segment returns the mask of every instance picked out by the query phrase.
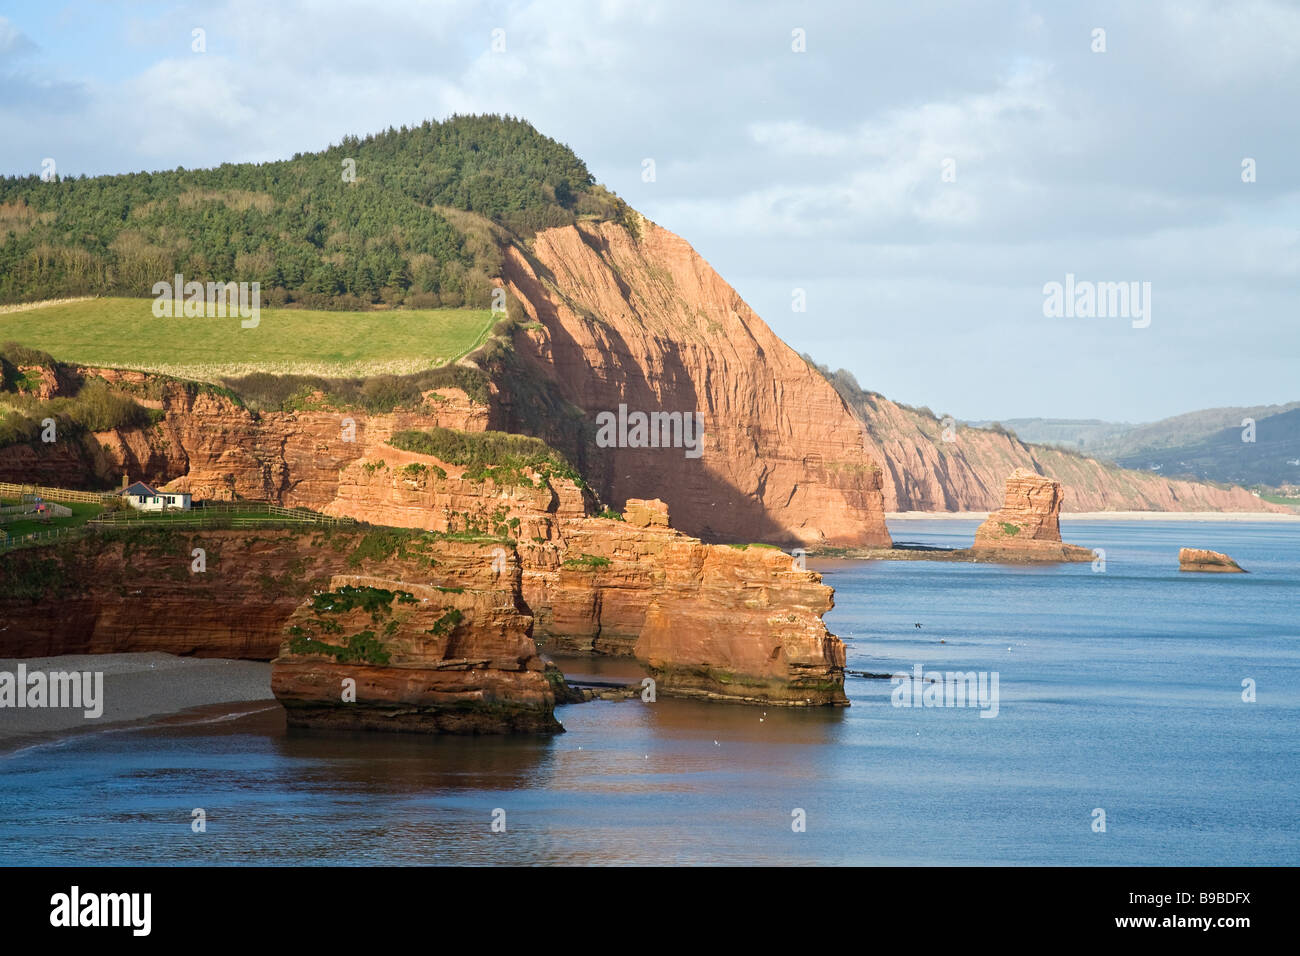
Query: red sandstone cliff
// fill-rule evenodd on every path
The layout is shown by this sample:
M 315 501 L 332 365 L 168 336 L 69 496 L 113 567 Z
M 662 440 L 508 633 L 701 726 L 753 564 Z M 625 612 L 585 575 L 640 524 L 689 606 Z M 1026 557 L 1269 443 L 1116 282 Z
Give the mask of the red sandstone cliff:
M 286 709 L 290 725 L 395 731 L 458 733 L 550 733 L 563 731 L 553 715 L 555 696 L 542 658 L 529 633 L 531 618 L 518 609 L 518 569 L 494 572 L 489 555 L 479 553 L 476 560 L 459 568 L 454 587 L 407 583 L 374 576 L 334 575 L 327 590 L 304 602 L 288 620 L 284 642 L 272 668 L 272 691 Z M 447 580 L 446 556 L 438 558 L 439 579 Z
M 687 458 L 682 448 L 599 448 L 586 472 L 602 498 L 619 507 L 630 498 L 663 497 L 680 529 L 707 540 L 887 547 L 879 466 L 865 449 L 861 428 L 835 390 L 770 330 L 729 285 L 682 239 L 642 218 L 634 234 L 616 223 L 586 223 L 541 231 L 525 250 L 507 247 L 504 271 L 509 288 L 536 324 L 515 336 L 515 346 L 524 369 L 584 412 L 588 423 L 624 403 L 630 411 L 694 412 L 703 417 L 703 455 Z M 498 410 L 506 430 L 521 431 L 516 382 L 502 378 Z
M 833 606 L 832 589 L 822 583 L 820 574 L 798 568 L 789 556 L 771 547 L 710 545 L 670 528 L 666 506 L 631 499 L 623 522 L 606 518 L 565 519 L 560 525 L 560 543 L 520 543 L 525 601 L 535 612 L 534 636 L 545 650 L 627 655 L 646 663 L 662 694 L 792 706 L 847 705 L 843 690 L 844 644 L 827 630 L 821 616 Z
M 531 616 L 522 608 L 519 567 L 511 554 L 504 567 L 495 564 L 501 543 L 390 530 L 278 528 L 259 530 L 207 530 L 195 532 L 137 529 L 99 534 L 51 548 L 32 548 L 0 554 L 0 655 L 17 656 L 151 651 L 208 657 L 274 660 L 271 685 L 295 724 L 464 733 L 555 732 L 555 690 L 531 634 Z M 358 590 L 367 603 L 344 608 L 335 600 L 349 588 Z M 341 693 L 344 678 L 355 680 L 356 701 L 344 703 Z M 193 571 L 193 549 L 204 549 L 205 570 Z M 389 601 L 370 600 L 387 592 Z
M 514 539 L 522 574 L 522 600 L 534 618 L 532 635 L 545 650 L 632 656 L 646 663 L 665 694 L 791 705 L 847 703 L 843 692 L 844 644 L 827 630 L 821 616 L 833 606 L 832 591 L 818 574 L 795 567 L 791 558 L 773 547 L 710 545 L 670 527 L 668 509 L 661 501 L 628 500 L 624 520 L 591 516 L 592 499 L 567 479 L 538 479 L 535 485 L 506 485 L 464 479 L 462 469 L 433 457 L 383 446 L 344 470 L 332 512 L 380 524 L 422 528 L 435 531 L 505 533 Z
M 1258 499 L 1242 488 L 1225 488 L 1125 469 L 1053 448 L 1027 445 L 1010 436 L 989 430 L 955 426 L 947 432 L 951 440 L 944 440 L 944 423 L 872 394 L 855 408 L 864 424 L 870 453 L 884 464 L 883 491 L 887 511 L 991 511 L 1002 505 L 1004 477 L 1019 467 L 1054 476 L 1070 490 L 1063 510 L 1078 512 L 1116 510 L 1289 512 L 1287 508 Z

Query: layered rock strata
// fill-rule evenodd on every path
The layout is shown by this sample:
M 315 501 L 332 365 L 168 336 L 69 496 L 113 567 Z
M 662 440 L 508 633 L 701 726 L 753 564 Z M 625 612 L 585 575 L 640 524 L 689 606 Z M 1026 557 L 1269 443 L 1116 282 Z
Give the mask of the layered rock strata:
M 518 567 L 495 573 L 489 560 L 479 560 L 454 577 L 462 583 L 452 587 L 401 582 L 369 576 L 334 575 L 327 590 L 307 599 L 289 618 L 279 656 L 272 663 L 272 690 L 287 712 L 289 725 L 391 731 L 450 733 L 555 733 L 563 730 L 552 714 L 557 699 L 543 660 L 529 634 L 531 619 L 517 607 Z
M 555 672 L 548 673 L 530 634 L 531 618 L 521 606 L 518 563 L 500 540 L 392 529 L 295 529 L 184 532 L 141 529 L 99 534 L 55 547 L 24 549 L 0 555 L 0 655 L 17 656 L 155 651 L 193 656 L 274 660 L 273 685 L 295 724 L 451 732 L 554 732 Z M 342 680 L 355 680 L 355 702 L 344 702 Z
M 591 495 L 570 480 L 529 473 L 527 484 L 502 486 L 463 478 L 463 469 L 434 457 L 385 447 L 344 470 L 334 512 L 382 524 L 413 526 L 438 531 L 506 534 L 513 539 L 520 566 L 523 603 L 533 616 L 533 635 L 547 651 L 628 656 L 643 661 L 665 694 L 795 705 L 846 704 L 843 688 L 844 645 L 825 628 L 822 615 L 833 606 L 832 589 L 781 551 L 766 545 L 710 545 L 670 527 L 668 507 L 661 500 L 630 499 L 621 517 L 596 517 Z
M 1063 488 L 1059 481 L 1019 467 L 1007 478 L 1002 508 L 990 516 L 976 531 L 973 552 L 978 558 L 1017 561 L 1091 561 L 1094 556 L 1090 549 L 1062 543 L 1060 533 L 1059 516 L 1064 498 Z
M 1071 489 L 1064 512 L 1123 511 L 1287 512 L 1289 508 L 1259 499 L 1242 487 L 1224 487 L 1124 468 L 1055 447 L 1027 444 L 1004 432 L 974 428 L 935 418 L 877 395 L 869 395 L 854 409 L 864 424 L 868 454 L 883 465 L 883 493 L 886 511 L 992 511 L 1001 505 L 1004 477 L 1017 468 L 1053 475 Z
M 629 498 L 660 497 L 669 503 L 679 529 L 707 541 L 761 541 L 784 545 L 888 546 L 879 465 L 866 451 L 861 426 L 832 387 L 766 325 L 686 241 L 638 216 L 630 229 L 616 223 L 586 223 L 540 231 L 527 249 L 507 247 L 504 271 L 508 287 L 533 322 L 514 339 L 527 378 L 543 382 L 582 414 L 592 431 L 603 413 L 679 413 L 699 416 L 704 435 L 698 456 L 681 447 L 639 447 L 631 439 L 609 447 L 561 448 L 580 464 L 601 498 L 621 507 Z M 503 430 L 530 432 L 532 410 L 518 377 L 502 377 L 495 413 Z
M 841 640 L 828 632 L 821 616 L 833 607 L 833 593 L 817 573 L 801 569 L 790 556 L 770 546 L 709 545 L 669 527 L 666 520 L 637 527 L 630 518 L 651 504 L 633 498 L 623 521 L 604 518 L 569 519 L 560 524 L 560 543 L 521 545 L 524 599 L 535 614 L 534 636 L 548 651 L 630 656 L 646 664 L 661 694 L 783 706 L 848 705 L 843 688 L 845 648 Z

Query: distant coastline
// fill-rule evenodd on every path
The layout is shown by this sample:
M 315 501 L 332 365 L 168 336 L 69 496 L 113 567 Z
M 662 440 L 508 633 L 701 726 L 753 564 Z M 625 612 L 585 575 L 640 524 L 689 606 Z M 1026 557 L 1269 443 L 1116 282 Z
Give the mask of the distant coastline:
M 1107 511 L 1103 512 L 1062 512 L 1059 519 L 1063 522 L 1073 520 L 1156 521 L 1237 522 L 1300 522 L 1300 514 L 1287 514 L 1272 512 L 1160 512 L 1138 511 Z M 931 512 L 907 511 L 907 512 L 886 512 L 887 520 L 943 519 L 961 520 L 986 520 L 991 512 Z

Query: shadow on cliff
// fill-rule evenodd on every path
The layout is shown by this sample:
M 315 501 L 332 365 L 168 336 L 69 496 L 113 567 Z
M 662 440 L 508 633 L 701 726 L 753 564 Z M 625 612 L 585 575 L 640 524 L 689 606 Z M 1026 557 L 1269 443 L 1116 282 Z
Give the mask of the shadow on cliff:
M 708 451 L 693 460 L 680 448 L 597 448 L 594 441 L 596 414 L 606 411 L 616 414 L 621 402 L 631 411 L 697 412 L 704 418 L 706 439 L 711 408 L 684 362 L 677 342 L 654 338 L 663 365 L 653 381 L 633 356 L 625 337 L 610 324 L 570 301 L 569 307 L 585 321 L 607 357 L 604 380 L 593 374 L 586 351 L 566 329 L 542 280 L 558 290 L 555 274 L 523 251 L 538 279 L 506 264 L 507 278 L 533 307 L 549 335 L 550 359 L 543 355 L 527 332 L 516 332 L 514 343 L 519 358 L 497 382 L 499 389 L 512 397 L 507 403 L 494 402 L 492 428 L 529 434 L 552 443 L 572 459 L 606 505 L 621 510 L 627 498 L 660 498 L 668 503 L 671 526 L 709 543 L 758 542 L 797 547 L 799 540 L 770 518 L 763 501 L 707 468 Z M 545 400 L 571 405 L 583 415 L 583 428 L 558 429 L 535 414 L 540 392 Z M 611 269 L 625 297 L 631 293 Z M 764 491 L 761 476 L 757 492 Z

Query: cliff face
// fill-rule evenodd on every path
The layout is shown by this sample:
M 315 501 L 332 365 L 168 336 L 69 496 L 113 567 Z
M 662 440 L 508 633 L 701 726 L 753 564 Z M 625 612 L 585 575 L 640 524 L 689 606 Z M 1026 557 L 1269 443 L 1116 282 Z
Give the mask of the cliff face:
M 1004 477 L 1019 467 L 1054 476 L 1071 490 L 1063 510 L 1079 512 L 1116 510 L 1161 511 L 1286 511 L 1290 510 L 1261 500 L 1242 488 L 1221 488 L 1198 482 L 1169 479 L 1150 473 L 1127 470 L 1092 459 L 1041 446 L 1029 446 L 1012 437 L 984 429 L 954 426 L 945 442 L 943 423 L 874 394 L 854 404 L 865 426 L 870 454 L 884 464 L 883 493 L 887 511 L 991 511 L 1001 506 Z
M 702 454 L 689 458 L 685 448 L 587 447 L 583 469 L 603 499 L 620 508 L 628 498 L 665 498 L 680 529 L 705 540 L 869 546 L 887 546 L 879 466 L 864 447 L 861 428 L 833 388 L 764 324 L 729 286 L 684 240 L 643 219 L 635 235 L 614 222 L 542 230 L 526 252 L 512 245 L 505 250 L 505 280 L 535 325 L 514 338 L 519 360 L 528 375 L 583 412 L 588 430 L 595 431 L 600 413 L 665 411 L 698 414 L 703 422 Z M 528 431 L 526 397 L 509 377 L 502 378 L 495 412 L 504 431 Z
M 1007 478 L 1003 506 L 989 517 L 976 531 L 974 549 L 975 555 L 988 559 L 1002 557 L 1013 560 L 1046 561 L 1079 561 L 1092 559 L 1093 553 L 1088 549 L 1061 543 L 1059 516 L 1065 496 L 1060 482 L 1023 468 L 1018 468 Z
M 462 478 L 466 469 L 429 456 L 383 445 L 371 448 L 368 456 L 348 464 L 339 474 L 336 495 L 326 509 L 327 513 L 382 525 L 446 532 L 474 531 L 513 536 L 525 541 L 553 538 L 556 519 L 582 516 L 594 509 L 591 493 L 564 479 L 542 480 L 538 475 L 532 484 L 498 485 L 491 480 L 475 481 Z
M 454 578 L 477 574 L 477 565 L 492 562 L 492 547 L 481 543 L 436 539 L 407 532 L 299 529 L 174 531 L 142 529 L 105 533 L 47 548 L 20 549 L 0 556 L 0 618 L 7 628 L 0 634 L 0 649 L 14 656 L 156 651 L 181 655 L 267 660 L 277 657 L 286 620 L 312 591 L 324 589 L 335 574 L 351 570 L 402 581 L 456 585 Z M 205 571 L 192 571 L 195 548 L 202 548 Z
M 327 590 L 304 602 L 289 619 L 284 642 L 272 668 L 272 690 L 287 712 L 290 725 L 443 733 L 544 733 L 563 732 L 553 715 L 555 695 L 529 631 L 531 619 L 517 608 L 518 568 L 497 574 L 483 554 L 476 554 L 453 575 L 460 583 L 454 587 L 414 584 L 375 576 L 335 575 Z M 449 556 L 443 553 L 438 576 L 446 579 Z
M 501 543 L 397 531 L 276 529 L 260 531 L 209 530 L 196 533 L 139 530 L 84 539 L 52 548 L 19 550 L 0 556 L 0 653 L 11 656 L 158 651 L 172 654 L 274 661 L 271 685 L 295 724 L 464 733 L 555 732 L 554 694 L 520 600 L 520 573 L 512 555 L 503 566 L 495 563 Z M 193 549 L 204 549 L 206 570 L 192 571 Z M 343 680 L 355 681 L 355 701 L 343 700 Z
M 102 378 L 127 390 L 154 384 L 161 398 L 151 402 L 166 414 L 155 426 L 95 432 L 87 442 L 63 441 L 34 448 L 25 444 L 0 448 L 0 480 L 72 487 L 118 483 L 124 471 L 134 479 L 192 493 L 196 499 L 228 500 L 237 497 L 322 510 L 337 497 L 340 469 L 384 443 L 396 431 L 440 426 L 462 430 L 484 430 L 490 411 L 455 387 L 430 390 L 419 407 L 375 416 L 359 410 L 312 409 L 257 415 L 219 391 L 136 372 L 96 368 L 79 368 L 76 375 Z
M 604 518 L 567 519 L 560 524 L 560 544 L 521 545 L 524 597 L 535 615 L 534 634 L 540 646 L 551 651 L 631 656 L 645 663 L 663 694 L 790 706 L 847 705 L 843 689 L 845 646 L 827 630 L 821 616 L 833 607 L 832 589 L 822 583 L 819 574 L 798 568 L 789 556 L 772 547 L 709 545 L 669 527 L 667 509 L 632 499 L 623 521 Z M 663 520 L 648 519 L 647 512 L 659 513 Z
M 457 532 L 466 530 L 509 534 L 516 542 L 524 607 L 533 615 L 533 636 L 546 651 L 632 656 L 647 664 L 664 694 L 793 705 L 847 703 L 843 692 L 844 644 L 826 630 L 822 615 L 833 606 L 831 590 L 816 573 L 796 568 L 792 558 L 772 547 L 709 545 L 670 527 L 668 509 L 661 501 L 629 500 L 623 520 L 591 516 L 592 498 L 567 479 L 548 478 L 536 485 L 503 486 L 464 479 L 457 467 L 434 457 L 384 447 L 344 470 L 334 512 L 379 523 Z

